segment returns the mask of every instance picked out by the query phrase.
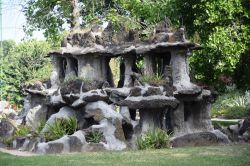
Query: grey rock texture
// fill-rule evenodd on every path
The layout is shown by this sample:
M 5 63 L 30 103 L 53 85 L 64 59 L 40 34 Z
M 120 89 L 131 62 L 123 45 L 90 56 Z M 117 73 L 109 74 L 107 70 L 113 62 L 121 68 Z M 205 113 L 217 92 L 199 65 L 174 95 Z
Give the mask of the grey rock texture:
M 178 101 L 175 98 L 171 97 L 162 96 L 158 95 L 153 95 L 155 96 L 143 97 L 142 96 L 136 97 L 127 97 L 126 99 L 119 102 L 117 104 L 121 106 L 126 106 L 132 109 L 139 109 L 156 108 L 164 108 L 169 106 L 174 108 L 178 105 Z
M 15 130 L 15 126 L 7 119 L 0 119 L 0 137 L 2 138 L 9 137 L 13 135 Z
M 79 152 L 83 152 L 104 151 L 105 149 L 103 144 L 101 143 L 87 143 L 85 139 L 85 132 L 80 130 L 71 135 L 67 135 L 57 140 L 52 141 L 48 142 L 43 142 L 36 144 L 34 150 L 33 148 L 33 152 L 43 154 L 49 154 L 62 153 Z
M 172 138 L 171 143 L 173 147 L 193 146 L 207 146 L 221 144 L 228 144 L 229 142 L 229 141 L 226 135 L 217 130 L 216 130 L 212 132 L 201 132 L 188 134 L 181 136 Z
M 108 150 L 122 150 L 126 148 L 125 139 L 122 127 L 122 115 L 117 112 L 111 106 L 106 103 L 102 101 L 97 101 L 99 102 L 95 102 L 87 104 L 85 108 L 86 112 L 86 117 L 93 117 L 95 121 L 99 122 L 99 124 L 97 125 L 92 125 L 91 128 L 94 131 L 98 131 L 102 133 L 103 133 L 106 143 L 104 143 L 104 147 Z

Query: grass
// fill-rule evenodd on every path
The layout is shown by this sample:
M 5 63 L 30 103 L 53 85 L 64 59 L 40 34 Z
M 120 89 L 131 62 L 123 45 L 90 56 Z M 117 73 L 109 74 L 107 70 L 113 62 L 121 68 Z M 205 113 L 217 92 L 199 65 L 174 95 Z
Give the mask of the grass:
M 139 80 L 143 83 L 148 83 L 149 85 L 156 86 L 163 85 L 165 82 L 164 78 L 163 80 L 163 75 L 145 75 L 141 76 Z
M 150 165 L 155 166 L 157 165 L 184 166 L 246 166 L 250 165 L 250 144 L 246 145 L 221 146 L 205 147 L 197 147 L 181 148 L 173 149 L 151 150 L 136 151 L 114 152 L 95 152 L 71 154 L 57 155 L 31 156 L 33 157 L 21 157 L 13 156 L 8 154 L 0 153 L 0 166 L 45 166 L 49 165 L 58 166 L 69 166 L 110 165 L 139 165 L 143 166 L 146 165 Z

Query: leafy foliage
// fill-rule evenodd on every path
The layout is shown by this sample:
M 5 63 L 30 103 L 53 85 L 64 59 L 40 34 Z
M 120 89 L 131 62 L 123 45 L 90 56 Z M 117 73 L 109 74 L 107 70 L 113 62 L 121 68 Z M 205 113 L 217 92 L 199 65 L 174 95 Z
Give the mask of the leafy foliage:
M 236 66 L 236 68 L 234 72 L 234 79 L 236 84 L 238 88 L 245 89 L 250 89 L 250 58 L 250 49 L 249 49 L 243 54 L 242 54 L 240 59 Z
M 250 107 L 250 98 L 249 91 L 246 91 L 245 94 L 236 90 L 230 90 L 232 91 L 228 91 L 224 94 L 220 96 L 219 97 L 213 105 L 212 108 L 212 116 L 214 117 L 221 116 L 227 118 L 242 118 L 248 115 L 248 110 Z
M 47 141 L 50 141 L 58 139 L 65 135 L 70 135 L 74 133 L 76 131 L 77 127 L 77 119 L 73 117 L 72 117 L 68 119 L 56 119 L 56 120 L 53 124 L 49 125 L 48 132 L 45 133 L 45 137 Z
M 97 24 L 104 21 L 111 21 L 115 27 L 124 26 L 128 29 L 138 30 L 142 31 L 142 37 L 152 32 L 153 26 L 167 17 L 171 20 L 174 27 L 185 26 L 189 37 L 201 43 L 204 49 L 195 53 L 190 59 L 190 66 L 196 79 L 205 83 L 217 86 L 224 86 L 229 84 L 220 80 L 220 77 L 231 77 L 235 74 L 236 63 L 240 66 L 244 64 L 242 61 L 239 63 L 240 58 L 249 46 L 250 32 L 250 5 L 248 0 L 192 0 L 183 2 L 182 0 L 118 0 L 103 0 L 99 1 L 95 0 L 92 1 L 80 0 L 79 3 L 81 13 L 82 25 L 85 27 L 92 23 Z M 28 24 L 31 30 L 36 29 L 41 29 L 45 30 L 45 36 L 52 36 L 57 37 L 60 32 L 66 29 L 64 24 L 70 24 L 72 17 L 72 11 L 69 1 L 61 0 L 54 1 L 36 0 L 29 0 L 24 10 L 28 19 Z M 238 80 L 239 76 L 235 79 Z
M 49 75 L 48 75 L 51 71 L 50 59 L 45 57 L 50 49 L 49 43 L 42 41 L 30 40 L 32 41 L 27 41 L 19 44 L 8 50 L 8 54 L 3 55 L 2 61 L 0 65 L 1 72 L 0 77 L 1 82 L 0 83 L 1 94 L 0 98 L 3 100 L 9 100 L 13 104 L 22 105 L 21 91 L 21 87 L 20 89 L 21 84 L 26 82 L 30 80 L 40 80 L 42 81 L 48 79 Z
M 194 54 L 194 55 L 190 60 L 190 65 L 195 74 L 196 79 L 200 80 L 209 84 L 219 83 L 220 82 L 219 78 L 221 75 L 232 76 L 242 53 L 244 53 L 249 44 L 248 43 L 250 35 L 250 21 L 249 2 L 246 0 L 199 0 L 197 1 L 193 0 L 184 3 L 180 0 L 176 0 L 176 10 L 174 15 L 181 18 L 182 24 L 186 26 L 189 35 L 192 36 L 197 32 L 199 35 L 204 49 Z
M 20 125 L 15 131 L 15 135 L 14 133 L 15 137 L 19 137 L 26 136 L 26 135 L 31 133 L 31 128 L 25 125 Z
M 137 139 L 137 143 L 138 149 L 142 150 L 149 149 L 157 149 L 166 148 L 170 148 L 170 144 L 169 141 L 170 137 L 166 132 L 162 130 L 157 128 L 158 129 L 150 130 L 142 136 Z
M 86 136 L 86 141 L 89 142 L 93 143 L 97 143 L 101 142 L 101 141 L 103 138 L 103 133 L 96 131 L 92 132 L 89 132 Z

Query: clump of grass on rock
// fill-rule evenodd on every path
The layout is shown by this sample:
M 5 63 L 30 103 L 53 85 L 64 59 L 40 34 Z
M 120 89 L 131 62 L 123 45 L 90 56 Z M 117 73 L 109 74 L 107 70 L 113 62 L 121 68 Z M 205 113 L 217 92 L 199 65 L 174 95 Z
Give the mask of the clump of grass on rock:
M 58 139 L 64 136 L 65 135 L 70 135 L 74 133 L 77 129 L 77 119 L 74 117 L 72 117 L 68 119 L 57 119 L 54 124 L 49 125 L 48 132 L 47 131 L 44 135 L 46 139 L 46 141 L 50 141 Z

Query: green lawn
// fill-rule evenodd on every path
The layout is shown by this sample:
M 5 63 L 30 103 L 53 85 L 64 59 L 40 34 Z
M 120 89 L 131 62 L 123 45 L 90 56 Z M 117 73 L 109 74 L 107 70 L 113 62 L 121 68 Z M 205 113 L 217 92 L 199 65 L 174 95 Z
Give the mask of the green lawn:
M 3 153 L 0 153 L 0 166 L 64 166 L 103 165 L 107 166 L 114 165 L 130 165 L 128 166 L 137 165 L 149 165 L 156 166 L 154 165 L 187 166 L 230 166 L 230 165 L 237 166 L 250 166 L 250 145 L 235 145 L 231 146 L 202 147 L 189 148 L 166 149 L 160 150 L 134 151 L 118 152 L 80 153 L 75 154 L 35 156 L 29 157 L 18 157 Z

